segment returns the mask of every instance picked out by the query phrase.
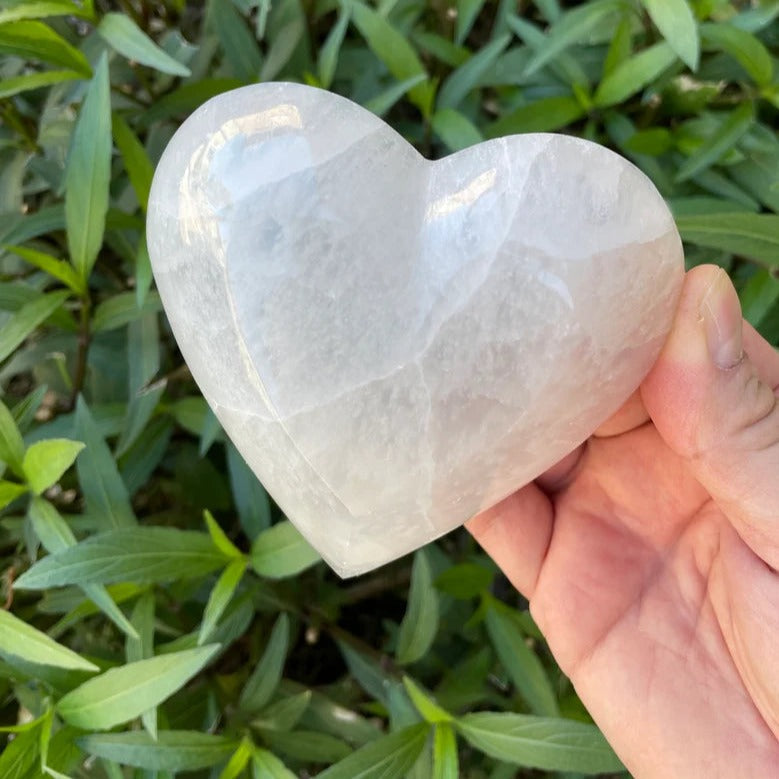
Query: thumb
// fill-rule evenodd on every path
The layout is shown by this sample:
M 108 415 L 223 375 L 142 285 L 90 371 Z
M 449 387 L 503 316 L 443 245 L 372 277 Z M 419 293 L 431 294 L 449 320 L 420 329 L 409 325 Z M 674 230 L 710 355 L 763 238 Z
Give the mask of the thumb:
M 743 320 L 737 294 L 725 271 L 715 266 L 699 266 L 687 274 L 672 330 L 655 366 L 642 384 L 641 393 L 648 412 L 666 443 L 687 462 L 689 469 L 729 519 L 746 543 L 775 570 L 779 570 L 779 398 L 779 354 Z

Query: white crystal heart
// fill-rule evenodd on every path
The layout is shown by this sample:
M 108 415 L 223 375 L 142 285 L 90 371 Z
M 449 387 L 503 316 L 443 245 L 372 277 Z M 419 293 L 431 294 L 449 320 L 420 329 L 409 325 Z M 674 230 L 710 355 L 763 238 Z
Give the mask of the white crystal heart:
M 436 162 L 427 161 L 380 119 L 344 98 L 299 84 L 260 84 L 218 96 L 196 111 L 173 137 L 156 171 L 149 206 L 148 239 L 155 277 L 171 326 L 193 375 L 231 439 L 282 509 L 338 573 L 354 576 L 433 540 L 533 479 L 586 438 L 631 395 L 653 363 L 669 328 L 683 276 L 682 245 L 668 209 L 650 181 L 630 163 L 596 144 L 565 136 L 536 134 L 492 140 Z

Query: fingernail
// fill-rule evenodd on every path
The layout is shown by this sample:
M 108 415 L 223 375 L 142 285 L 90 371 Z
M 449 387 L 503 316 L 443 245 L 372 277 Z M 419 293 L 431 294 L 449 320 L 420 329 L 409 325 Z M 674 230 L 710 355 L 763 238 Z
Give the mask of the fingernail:
M 738 364 L 743 357 L 742 340 L 742 316 L 740 304 L 737 294 L 726 272 L 720 268 L 713 282 L 702 298 L 700 313 L 704 323 L 708 348 L 712 360 L 720 369 L 729 369 Z

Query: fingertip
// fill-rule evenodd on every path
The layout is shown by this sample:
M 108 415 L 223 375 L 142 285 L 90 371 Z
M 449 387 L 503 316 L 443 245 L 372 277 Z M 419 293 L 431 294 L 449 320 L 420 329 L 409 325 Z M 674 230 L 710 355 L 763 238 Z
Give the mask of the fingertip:
M 517 589 L 527 598 L 531 598 L 551 539 L 554 513 L 550 500 L 536 484 L 529 484 L 495 505 L 466 522 L 465 527 L 501 569 Z

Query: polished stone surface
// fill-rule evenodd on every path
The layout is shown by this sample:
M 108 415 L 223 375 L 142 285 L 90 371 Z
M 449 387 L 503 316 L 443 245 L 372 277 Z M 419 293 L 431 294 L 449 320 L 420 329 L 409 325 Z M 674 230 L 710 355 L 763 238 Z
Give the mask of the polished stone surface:
M 582 441 L 633 392 L 654 361 L 669 327 L 683 276 L 682 246 L 670 213 L 650 181 L 629 162 L 595 144 L 565 136 L 536 134 L 492 140 L 433 163 L 424 159 L 383 121 L 344 98 L 297 84 L 261 84 L 227 93 L 211 100 L 189 118 L 171 141 L 156 171 L 149 207 L 148 238 L 155 276 L 173 331 L 196 381 L 232 440 L 278 504 L 337 572 L 350 576 L 383 564 L 452 529 L 534 478 Z

